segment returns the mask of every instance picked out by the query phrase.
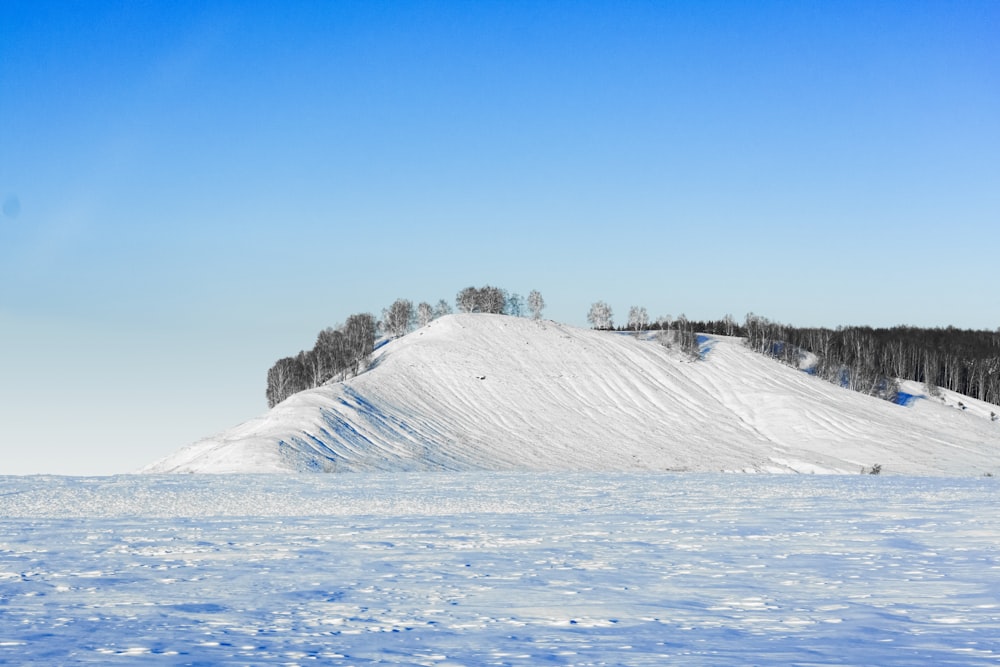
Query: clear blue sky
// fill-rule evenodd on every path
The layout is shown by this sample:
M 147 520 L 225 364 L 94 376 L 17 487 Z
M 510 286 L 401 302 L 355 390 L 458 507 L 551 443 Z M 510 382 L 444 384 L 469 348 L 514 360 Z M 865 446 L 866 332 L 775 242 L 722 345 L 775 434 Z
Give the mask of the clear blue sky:
M 276 359 L 312 346 L 317 332 L 363 310 L 377 314 L 397 297 L 435 302 L 469 285 L 494 284 L 519 293 L 540 289 L 553 319 L 582 326 L 592 301 L 608 300 L 621 320 L 630 305 L 644 305 L 650 313 L 710 318 L 754 312 L 799 325 L 902 324 L 996 329 L 1000 324 L 1000 9 L 999 2 L 214 2 L 5 2 L 0 10 L 0 473 L 123 473 L 264 411 L 265 372 Z

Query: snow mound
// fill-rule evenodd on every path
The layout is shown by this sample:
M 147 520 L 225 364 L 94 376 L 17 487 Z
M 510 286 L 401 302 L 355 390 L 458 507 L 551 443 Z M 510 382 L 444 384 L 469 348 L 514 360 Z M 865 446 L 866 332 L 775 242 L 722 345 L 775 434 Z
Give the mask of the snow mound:
M 215 473 L 409 471 L 423 470 L 588 471 L 670 470 L 821 473 L 858 473 L 861 468 L 880 463 L 885 474 L 980 475 L 995 470 L 1000 424 L 941 402 L 921 400 L 902 407 L 843 389 L 744 349 L 741 339 L 710 337 L 702 344 L 703 358 L 695 362 L 649 337 L 614 334 L 513 317 L 475 314 L 446 316 L 377 350 L 369 371 L 348 380 L 296 394 L 256 419 L 187 447 L 145 468 L 142 473 L 193 472 Z

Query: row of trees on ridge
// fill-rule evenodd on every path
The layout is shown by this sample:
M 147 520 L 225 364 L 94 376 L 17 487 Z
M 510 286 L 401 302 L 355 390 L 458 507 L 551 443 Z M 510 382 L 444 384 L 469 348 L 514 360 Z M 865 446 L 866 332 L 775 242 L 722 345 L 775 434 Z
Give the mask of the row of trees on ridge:
M 689 320 L 683 313 L 675 318 L 670 315 L 663 315 L 651 321 L 645 307 L 637 306 L 629 307 L 628 324 L 615 328 L 612 307 L 603 301 L 593 303 L 587 315 L 587 320 L 593 328 L 601 330 L 612 330 L 622 332 L 659 331 L 658 340 L 666 346 L 678 348 L 693 358 L 698 358 L 700 353 L 699 332 L 706 332 L 706 322 Z
M 296 356 L 279 359 L 268 371 L 266 395 L 269 408 L 298 392 L 321 385 L 331 379 L 356 374 L 367 364 L 374 349 L 377 332 L 377 322 L 371 314 L 362 313 L 350 316 L 344 324 L 337 328 L 328 327 L 319 332 L 314 346 L 311 350 L 301 351 Z
M 810 373 L 850 389 L 891 400 L 899 396 L 897 378 L 922 382 L 933 395 L 940 386 L 1000 406 L 1000 331 L 985 331 L 901 326 L 889 328 L 854 327 L 822 328 L 798 328 L 749 313 L 741 324 L 729 313 L 719 320 L 691 320 L 682 314 L 675 318 L 667 315 L 651 319 L 645 307 L 631 306 L 625 326 L 615 327 L 612 308 L 603 300 L 593 303 L 586 319 L 594 329 L 622 331 L 660 331 L 659 340 L 666 345 L 679 348 L 695 358 L 699 350 L 698 333 L 743 337 L 748 348 L 800 368 L 808 358 Z M 422 326 L 454 310 L 443 298 L 433 305 L 427 302 L 414 303 L 399 298 L 383 311 L 381 321 L 368 312 L 351 315 L 344 324 L 319 331 L 313 348 L 279 360 L 268 370 L 266 395 L 269 408 L 300 391 L 354 375 L 366 369 L 380 334 L 399 338 L 415 326 Z M 460 289 L 455 298 L 455 308 L 461 313 L 490 313 L 541 318 L 545 303 L 541 293 L 532 289 L 527 298 L 490 285 Z
M 404 335 L 415 326 L 424 326 L 435 319 L 453 312 L 451 306 L 443 298 L 433 305 L 425 301 L 414 306 L 411 300 L 400 298 L 383 310 L 381 321 L 369 313 L 352 314 L 343 325 L 327 328 L 319 332 L 313 348 L 278 360 L 267 372 L 266 397 L 269 409 L 297 392 L 320 386 L 330 380 L 343 380 L 366 369 L 380 334 L 394 338 Z M 456 307 L 462 313 L 490 313 L 524 316 L 526 304 L 532 318 L 539 319 L 545 304 L 540 292 L 532 290 L 526 300 L 518 294 L 488 285 L 480 288 L 470 287 L 459 290 L 455 300 Z

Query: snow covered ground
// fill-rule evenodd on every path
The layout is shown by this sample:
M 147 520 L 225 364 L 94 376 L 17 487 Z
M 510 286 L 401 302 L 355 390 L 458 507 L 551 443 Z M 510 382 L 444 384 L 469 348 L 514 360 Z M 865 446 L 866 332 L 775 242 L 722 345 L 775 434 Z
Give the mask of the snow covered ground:
M 406 473 L 402 474 L 66 477 L 0 477 L 0 664 L 146 664 L 649 665 L 1000 665 L 1000 482 L 993 478 L 687 474 L 495 473 Z
M 844 389 L 745 349 L 741 340 L 715 336 L 705 340 L 703 359 L 696 362 L 658 343 L 655 336 L 635 336 L 581 329 L 552 322 L 477 314 L 447 316 L 378 349 L 371 370 L 349 380 L 296 394 L 254 420 L 184 448 L 148 467 L 145 472 L 337 472 L 437 470 L 714 471 L 852 473 L 879 463 L 884 474 L 982 476 L 985 472 L 1000 474 L 1000 423 L 988 418 L 995 406 L 945 393 L 946 400 L 916 400 L 903 407 Z

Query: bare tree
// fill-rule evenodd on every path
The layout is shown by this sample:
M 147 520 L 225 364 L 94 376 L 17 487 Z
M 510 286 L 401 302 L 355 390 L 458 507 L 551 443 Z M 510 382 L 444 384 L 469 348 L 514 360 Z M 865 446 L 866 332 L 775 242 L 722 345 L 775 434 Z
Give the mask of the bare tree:
M 507 294 L 503 289 L 487 285 L 478 290 L 477 301 L 477 311 L 485 313 L 502 314 L 507 304 Z
M 426 302 L 420 302 L 417 307 L 417 320 L 419 327 L 425 327 L 428 323 L 434 319 L 434 311 L 432 306 Z
M 343 371 L 347 364 L 343 332 L 329 327 L 319 332 L 313 351 L 313 357 L 312 362 L 316 365 L 317 377 L 320 385 Z
M 436 305 L 434 309 L 434 314 L 433 316 L 435 319 L 452 313 L 453 311 L 449 303 L 443 299 L 440 299 Z
M 645 330 L 648 327 L 649 319 L 647 311 L 645 307 L 637 306 L 632 306 L 629 311 L 628 320 L 628 328 L 637 332 L 641 330 Z
M 726 336 L 733 336 L 737 325 L 735 320 L 732 314 L 726 314 L 723 319 L 724 331 Z
M 507 297 L 506 304 L 504 311 L 509 315 L 519 317 L 523 316 L 524 310 L 524 299 L 520 294 L 512 293 Z
M 304 370 L 298 360 L 293 357 L 287 357 L 277 361 L 269 370 L 267 376 L 267 383 L 266 396 L 269 409 L 273 407 L 290 396 L 307 388 Z
M 456 306 L 459 312 L 464 313 L 471 313 L 476 310 L 478 298 L 478 290 L 470 286 L 459 291 L 456 297 Z
M 413 317 L 413 306 L 412 302 L 406 299 L 397 299 L 389 308 L 383 311 L 383 325 L 387 333 L 394 337 L 400 337 L 409 331 Z
M 609 329 L 613 328 L 613 316 L 611 307 L 605 301 L 600 301 L 593 303 L 586 318 L 593 328 L 598 329 Z
M 537 320 L 541 318 L 541 313 L 545 306 L 545 302 L 541 293 L 537 290 L 531 290 L 528 295 L 527 302 L 528 307 L 531 312 L 533 319 Z
M 677 333 L 676 336 L 681 350 L 693 358 L 698 358 L 699 354 L 699 346 L 694 324 L 682 313 L 677 317 L 676 322 Z
M 362 366 L 366 365 L 373 351 L 376 331 L 376 322 L 374 316 L 368 313 L 350 315 L 343 328 L 350 360 L 350 370 L 356 375 L 360 370 Z
M 456 295 L 456 305 L 461 313 L 475 313 L 473 312 L 500 314 L 504 313 L 508 300 L 506 290 L 488 285 L 481 288 L 469 287 L 463 289 Z
M 319 360 L 313 350 L 300 351 L 296 358 L 303 369 L 305 380 L 305 388 L 313 388 L 322 385 L 322 368 Z

